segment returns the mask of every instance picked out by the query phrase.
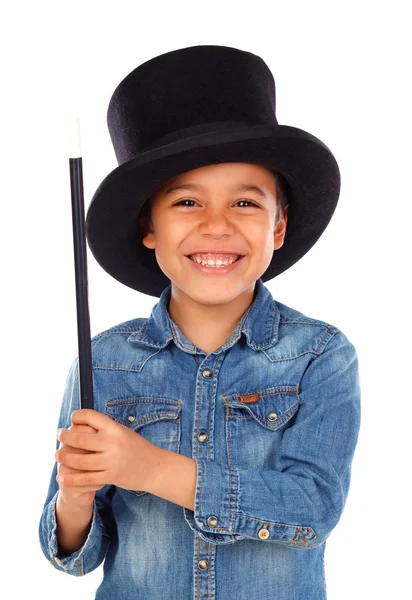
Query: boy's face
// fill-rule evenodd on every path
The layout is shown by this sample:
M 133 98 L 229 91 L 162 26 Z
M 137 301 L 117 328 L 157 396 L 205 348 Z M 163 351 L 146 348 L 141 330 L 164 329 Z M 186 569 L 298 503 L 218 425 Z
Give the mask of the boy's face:
M 142 240 L 146 247 L 154 250 L 159 267 L 171 281 L 173 289 L 178 289 L 202 304 L 224 304 L 245 292 L 253 292 L 256 280 L 265 272 L 272 259 L 273 252 L 282 246 L 287 224 L 287 210 L 276 224 L 277 202 L 274 175 L 262 166 L 246 163 L 221 163 L 200 168 L 183 173 L 164 184 L 153 196 L 151 213 L 153 228 Z M 231 271 L 225 274 L 203 272 L 194 265 L 188 256 L 204 249 L 231 251 L 245 256 Z M 266 197 L 253 190 L 236 190 L 241 184 L 259 187 Z M 196 188 L 181 189 L 168 192 L 171 187 L 196 184 Z

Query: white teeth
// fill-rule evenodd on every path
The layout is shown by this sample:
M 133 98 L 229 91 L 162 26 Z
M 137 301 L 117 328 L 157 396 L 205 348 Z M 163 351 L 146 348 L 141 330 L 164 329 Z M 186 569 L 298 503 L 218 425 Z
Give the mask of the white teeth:
M 194 258 L 193 256 L 189 256 L 189 258 L 195 262 L 204 266 L 215 267 L 221 267 L 228 266 L 234 262 L 239 258 L 237 257 L 232 259 L 228 261 L 222 261 L 221 259 L 217 259 L 216 261 L 212 259 L 205 261 L 198 257 Z

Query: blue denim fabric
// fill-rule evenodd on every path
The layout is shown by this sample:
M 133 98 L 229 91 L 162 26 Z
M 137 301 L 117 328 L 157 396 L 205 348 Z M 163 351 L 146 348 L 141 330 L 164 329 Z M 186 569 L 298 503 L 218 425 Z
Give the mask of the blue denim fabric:
M 360 389 L 357 354 L 353 345 L 337 327 L 306 316 L 274 299 L 260 278 L 256 283 L 254 300 L 221 348 L 208 354 L 193 344 L 171 320 L 168 309 L 171 287 L 165 289 L 149 318 L 138 318 L 113 326 L 92 339 L 94 408 L 161 447 L 191 457 L 197 462 L 197 479 L 194 512 L 141 490 L 127 490 L 108 485 L 97 492 L 90 532 L 83 547 L 69 556 L 58 555 L 55 508 L 58 491 L 55 463 L 39 528 L 41 549 L 55 568 L 75 576 L 86 575 L 104 562 L 104 578 L 96 593 L 96 600 L 187 600 L 319 600 L 327 598 L 324 565 L 325 542 L 342 515 L 350 484 L 351 467 L 360 428 Z M 79 408 L 78 362 L 75 358 L 68 373 L 58 426 L 68 428 L 71 424 L 71 413 Z

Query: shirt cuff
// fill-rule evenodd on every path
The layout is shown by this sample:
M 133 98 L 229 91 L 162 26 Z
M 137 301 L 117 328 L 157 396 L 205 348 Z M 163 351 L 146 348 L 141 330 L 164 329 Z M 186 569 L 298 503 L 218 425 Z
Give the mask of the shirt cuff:
M 80 549 L 67 556 L 62 556 L 59 552 L 57 534 L 57 529 L 56 506 L 59 492 L 58 490 L 46 509 L 45 520 L 52 525 L 48 546 L 50 561 L 56 569 L 63 571 L 76 576 L 83 576 L 86 572 L 84 566 L 84 561 L 87 557 L 87 563 L 92 564 L 99 561 L 99 557 L 102 547 L 103 525 L 100 515 L 95 502 L 90 530 L 88 536 L 83 545 Z
M 193 531 L 198 533 L 205 541 L 215 544 L 229 544 L 246 537 L 242 535 L 234 535 L 236 528 L 236 517 L 238 497 L 238 470 L 233 467 L 226 467 L 210 460 L 194 459 L 197 466 L 197 474 L 194 507 L 194 511 L 184 508 L 185 520 Z

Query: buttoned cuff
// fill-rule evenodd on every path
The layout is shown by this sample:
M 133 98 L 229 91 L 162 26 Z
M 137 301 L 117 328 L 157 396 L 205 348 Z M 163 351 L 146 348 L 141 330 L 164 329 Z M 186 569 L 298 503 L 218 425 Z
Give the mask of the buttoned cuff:
M 58 490 L 46 509 L 45 522 L 51 523 L 52 525 L 48 546 L 50 561 L 56 569 L 63 571 L 75 576 L 82 576 L 91 569 L 85 570 L 84 563 L 86 557 L 87 563 L 94 564 L 99 561 L 99 554 L 102 550 L 103 524 L 95 502 L 90 530 L 86 541 L 80 549 L 67 556 L 62 557 L 58 552 L 57 528 L 56 507 L 59 492 Z
M 207 542 L 215 544 L 231 544 L 246 538 L 274 542 L 296 547 L 314 547 L 315 532 L 309 527 L 305 527 L 272 521 L 259 518 L 262 514 L 276 511 L 275 503 L 270 503 L 257 497 L 254 491 L 247 487 L 252 496 L 245 498 L 246 487 L 242 487 L 241 475 L 245 477 L 253 478 L 253 474 L 247 470 L 240 470 L 235 467 L 224 466 L 212 460 L 194 459 L 197 466 L 197 474 L 194 507 L 194 511 L 184 508 L 185 519 L 191 529 Z M 242 510 L 242 501 L 250 507 L 254 506 L 253 514 L 245 514 Z
M 192 530 L 196 532 L 206 541 L 216 544 L 230 544 L 239 539 L 244 539 L 245 536 L 234 535 L 236 528 L 236 519 L 238 496 L 238 472 L 236 468 L 224 466 L 212 460 L 194 459 L 197 466 L 197 474 L 194 507 L 194 512 L 184 507 L 184 514 L 186 521 Z

